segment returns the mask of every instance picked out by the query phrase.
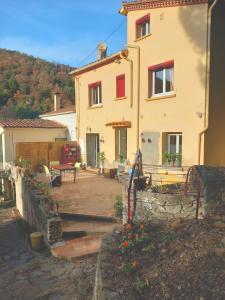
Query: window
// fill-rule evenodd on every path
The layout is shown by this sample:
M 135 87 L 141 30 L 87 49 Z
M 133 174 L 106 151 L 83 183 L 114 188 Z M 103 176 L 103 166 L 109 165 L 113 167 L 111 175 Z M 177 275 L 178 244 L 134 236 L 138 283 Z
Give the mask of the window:
M 146 15 L 141 18 L 137 20 L 136 21 L 136 37 L 137 39 L 145 36 L 149 34 L 150 34 L 150 15 L 148 14 Z
M 170 61 L 159 65 L 149 67 L 149 97 L 155 96 L 159 96 L 164 95 L 173 94 L 174 90 L 174 61 Z
M 166 163 L 172 166 L 177 166 L 177 167 L 181 166 L 182 160 L 182 133 L 163 133 L 162 135 L 163 141 L 162 139 L 163 156 L 162 154 L 163 159 L 163 163 Z
M 101 82 L 95 82 L 97 83 L 90 84 L 89 87 L 89 106 L 94 106 L 98 105 L 102 103 L 102 93 Z
M 120 75 L 116 77 L 116 98 L 121 98 L 125 97 L 125 75 L 123 74 L 124 75 Z
M 55 138 L 55 142 L 62 142 L 67 141 L 67 138 Z
M 182 154 L 182 134 L 180 133 L 170 133 L 172 134 L 168 134 L 167 147 L 167 149 L 168 153 L 173 154 Z

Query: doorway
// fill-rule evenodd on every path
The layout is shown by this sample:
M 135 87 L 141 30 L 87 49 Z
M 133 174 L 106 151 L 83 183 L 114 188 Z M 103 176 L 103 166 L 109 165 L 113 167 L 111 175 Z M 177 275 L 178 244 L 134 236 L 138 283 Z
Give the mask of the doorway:
M 115 131 L 115 159 L 119 161 L 122 161 L 127 159 L 127 128 L 116 128 Z
M 100 150 L 99 141 L 99 134 L 86 134 L 86 143 L 87 161 L 87 166 L 96 167 L 98 167 L 98 155 Z

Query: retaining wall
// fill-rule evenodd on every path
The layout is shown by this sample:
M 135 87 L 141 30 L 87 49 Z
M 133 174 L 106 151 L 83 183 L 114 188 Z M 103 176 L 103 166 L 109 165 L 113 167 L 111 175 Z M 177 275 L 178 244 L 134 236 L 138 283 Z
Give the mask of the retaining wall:
M 34 189 L 31 183 L 31 179 L 27 176 L 22 173 L 20 168 L 14 166 L 11 170 L 11 178 L 14 182 L 15 186 L 16 198 L 16 206 L 20 213 L 22 217 L 30 226 L 32 230 L 43 232 L 46 243 L 52 244 L 58 241 L 62 241 L 62 234 L 61 219 L 57 213 L 49 209 L 49 199 L 43 194 L 39 191 Z

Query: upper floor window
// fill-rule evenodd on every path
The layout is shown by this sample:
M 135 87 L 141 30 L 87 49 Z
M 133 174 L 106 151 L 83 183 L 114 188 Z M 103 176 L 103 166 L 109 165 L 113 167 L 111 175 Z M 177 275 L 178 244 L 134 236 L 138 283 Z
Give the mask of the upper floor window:
M 149 97 L 165 95 L 172 94 L 174 91 L 174 61 L 170 61 L 165 63 L 154 66 L 149 67 Z
M 102 89 L 101 80 L 100 82 L 96 82 L 96 83 L 89 84 L 89 106 L 93 106 L 98 105 L 102 103 Z
M 116 98 L 121 98 L 125 97 L 125 74 L 123 74 L 116 77 Z
M 150 14 L 148 14 L 146 15 L 141 18 L 137 20 L 136 21 L 136 37 L 137 39 L 145 36 L 149 34 L 150 34 Z

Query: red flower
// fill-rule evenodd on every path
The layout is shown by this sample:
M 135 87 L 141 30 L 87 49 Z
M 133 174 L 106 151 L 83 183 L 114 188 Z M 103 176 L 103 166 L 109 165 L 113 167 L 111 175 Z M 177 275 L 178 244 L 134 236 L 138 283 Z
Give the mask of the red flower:
M 124 248 L 127 248 L 129 246 L 129 242 L 127 241 L 126 241 L 122 244 Z
M 128 229 L 126 230 L 131 230 L 132 226 L 131 228 L 131 224 L 127 224 L 126 228 Z
M 135 235 L 136 239 L 137 240 L 138 240 L 140 236 L 141 235 L 137 234 Z
M 141 230 L 144 229 L 144 225 L 142 224 L 141 223 L 139 227 Z

